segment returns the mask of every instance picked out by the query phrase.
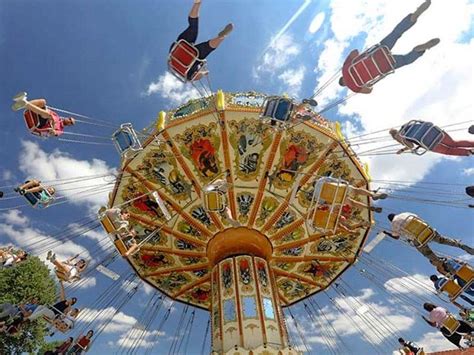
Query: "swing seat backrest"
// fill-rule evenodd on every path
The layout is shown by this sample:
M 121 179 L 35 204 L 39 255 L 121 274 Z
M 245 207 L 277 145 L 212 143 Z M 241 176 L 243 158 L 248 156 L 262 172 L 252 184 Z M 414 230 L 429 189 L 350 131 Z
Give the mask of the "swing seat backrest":
M 402 228 L 402 233 L 411 236 L 417 247 L 423 246 L 431 240 L 435 235 L 435 231 L 425 222 L 417 217 L 413 216 L 409 216 L 405 221 Z
M 50 125 L 53 124 L 49 121 L 47 126 L 45 127 L 39 128 L 40 124 L 39 116 L 38 114 L 28 110 L 25 110 L 23 114 L 26 126 L 30 133 L 37 136 L 44 137 L 50 136 L 51 132 L 54 128 Z
M 457 283 L 450 279 L 446 279 L 445 281 L 440 284 L 439 292 L 444 292 L 448 294 L 451 300 L 455 299 L 461 293 L 462 289 Z
M 447 319 L 443 322 L 442 326 L 449 332 L 449 335 L 451 335 L 456 332 L 460 325 L 460 323 L 453 315 L 449 314 Z
M 466 286 L 468 286 L 472 283 L 474 282 L 474 270 L 468 263 L 464 264 L 457 270 L 456 275 L 457 276 L 461 279 L 466 282 Z
M 204 191 L 205 196 L 204 201 L 205 209 L 210 212 L 223 212 L 226 208 L 226 202 L 225 195 L 222 191 L 216 190 L 211 190 L 207 191 Z
M 412 151 L 418 155 L 421 155 L 437 146 L 442 140 L 444 136 L 444 133 L 441 129 L 430 122 L 426 122 L 413 120 L 406 124 L 401 128 L 399 133 L 402 138 L 411 142 L 418 146 L 414 149 Z
M 320 209 L 316 209 L 313 215 L 312 226 L 315 230 L 323 232 L 331 232 L 335 233 L 337 229 L 338 218 L 338 214 L 329 210 L 331 209 L 322 210 Z
M 108 234 L 112 234 L 116 233 L 116 229 L 115 226 L 110 218 L 104 213 L 101 217 L 100 220 L 100 222 L 103 228 L 106 232 Z
M 131 123 L 124 123 L 120 127 L 112 136 L 113 141 L 117 149 L 121 155 L 127 157 L 130 153 L 134 153 L 142 150 L 141 144 L 137 136 L 135 131 L 134 131 Z
M 320 192 L 320 199 L 321 199 L 331 204 L 343 204 L 346 198 L 348 190 L 348 186 L 344 184 L 340 184 L 331 182 L 326 182 L 322 184 Z
M 197 48 L 193 45 L 186 41 L 182 39 L 173 45 L 169 55 L 168 64 L 170 71 L 181 80 L 185 82 L 188 81 L 188 74 L 192 67 L 198 62 L 198 68 L 191 79 L 192 80 L 196 77 L 200 70 L 204 65 L 206 61 L 199 59 L 199 52 Z
M 261 114 L 261 118 L 265 118 L 276 121 L 281 122 L 287 122 L 291 119 L 294 107 L 294 104 L 292 100 L 288 98 L 275 96 L 267 98 L 263 105 Z
M 370 87 L 387 75 L 394 71 L 395 61 L 389 49 L 385 46 L 377 45 L 366 51 L 354 59 L 352 63 L 345 74 L 343 70 L 343 76 L 345 77 L 349 76 L 350 80 L 360 87 Z
M 34 208 L 44 209 L 48 207 L 50 203 L 54 200 L 53 196 L 49 194 L 47 190 L 46 189 L 43 191 L 48 197 L 49 198 L 45 201 L 41 201 L 41 199 L 38 192 L 30 193 L 26 193 L 23 195 L 25 198 L 31 205 Z
M 125 256 L 126 252 L 127 254 L 128 249 L 124 242 L 120 237 L 116 236 L 114 241 L 113 239 L 113 242 L 115 247 L 120 254 L 121 256 Z

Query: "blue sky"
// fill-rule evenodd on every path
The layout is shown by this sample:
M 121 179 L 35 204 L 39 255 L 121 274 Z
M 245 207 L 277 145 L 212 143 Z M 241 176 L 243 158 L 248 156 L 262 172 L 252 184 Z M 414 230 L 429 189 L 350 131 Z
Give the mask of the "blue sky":
M 0 115 L 3 128 L 0 132 L 0 186 L 15 184 L 32 175 L 54 180 L 109 172 L 119 166 L 119 158 L 113 147 L 69 143 L 56 140 L 38 140 L 26 133 L 20 114 L 10 111 L 11 97 L 18 91 L 27 91 L 30 98 L 46 97 L 51 105 L 105 120 L 114 126 L 131 121 L 137 129 L 147 127 L 161 110 L 174 107 L 196 94 L 189 86 L 179 86 L 166 72 L 166 61 L 169 45 L 184 28 L 191 1 L 55 1 L 24 1 L 2 0 L 0 4 Z M 235 31 L 209 59 L 212 87 L 230 91 L 254 90 L 272 94 L 288 93 L 299 98 L 311 95 L 342 63 L 344 56 L 353 48 L 365 48 L 377 42 L 405 15 L 419 4 L 413 1 L 286 1 L 233 1 L 203 0 L 199 40 L 211 38 L 228 22 L 234 22 Z M 435 1 L 416 26 L 400 40 L 396 51 L 404 52 L 434 36 L 441 37 L 441 45 L 427 52 L 420 60 L 381 82 L 371 95 L 354 97 L 344 105 L 327 113 L 326 118 L 341 121 L 348 136 L 395 126 L 414 118 L 432 121 L 440 126 L 472 120 L 473 62 L 473 2 L 460 0 L 452 4 Z M 409 191 L 417 191 L 416 198 L 430 198 L 430 190 L 413 190 L 428 187 L 442 188 L 454 194 L 443 199 L 462 199 L 463 186 L 474 183 L 474 158 L 448 159 L 431 154 L 422 157 L 406 156 L 381 156 L 367 157 L 374 180 L 401 180 L 416 183 Z M 60 228 L 90 213 L 107 195 L 103 194 L 42 211 L 21 208 L 16 211 L 4 209 L 21 204 L 20 200 L 0 200 L 0 244 L 29 245 L 30 241 L 57 233 Z M 342 277 L 351 287 L 353 306 L 363 302 L 403 330 L 403 335 L 435 350 L 449 347 L 449 343 L 423 322 L 420 317 L 398 302 L 396 292 L 390 297 L 358 274 L 359 265 Z M 410 210 L 432 223 L 440 232 L 474 245 L 472 210 L 438 206 L 433 204 L 389 199 L 380 204 L 387 209 L 380 218 L 386 226 L 386 212 Z M 139 315 L 151 295 L 151 290 L 142 288 L 94 343 L 91 354 L 111 353 Z M 383 241 L 374 252 L 376 256 L 396 265 L 410 275 L 431 275 L 432 268 L 417 252 L 399 243 Z M 325 295 L 318 295 L 314 298 L 330 315 L 332 323 L 356 353 L 373 353 L 373 349 L 348 320 L 334 308 Z M 330 353 L 317 326 L 310 321 L 302 304 L 291 308 L 304 332 L 305 340 L 315 353 Z M 58 247 L 58 254 L 68 256 L 88 248 L 97 260 L 106 255 L 108 244 L 98 250 L 96 244 L 102 235 L 90 233 Z M 147 341 L 158 340 L 154 353 L 167 353 L 183 306 L 174 304 L 172 318 L 165 323 L 164 334 L 157 338 L 147 334 Z M 89 286 L 76 291 L 81 308 L 91 306 L 99 293 L 111 283 L 107 278 L 95 274 Z M 208 314 L 197 309 L 190 344 L 201 344 Z M 334 83 L 318 97 L 321 107 L 346 93 Z M 112 128 L 78 125 L 76 132 L 106 136 L 111 134 Z M 109 267 L 120 273 L 127 273 L 128 265 L 119 259 Z M 446 247 L 435 247 L 448 255 L 457 255 L 457 250 Z M 453 137 L 470 138 L 465 132 L 455 131 Z M 158 324 L 164 313 L 160 313 L 154 324 Z M 429 181 L 447 185 L 426 185 Z M 470 125 L 465 123 L 454 128 L 466 128 Z M 382 343 L 388 353 L 394 350 Z M 104 183 L 97 179 L 91 185 Z

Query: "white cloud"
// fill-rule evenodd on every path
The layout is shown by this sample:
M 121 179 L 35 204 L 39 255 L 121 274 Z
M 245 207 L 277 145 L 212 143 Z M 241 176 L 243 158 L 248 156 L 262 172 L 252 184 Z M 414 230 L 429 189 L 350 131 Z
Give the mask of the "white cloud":
M 474 88 L 474 72 L 471 58 L 474 50 L 474 40 L 462 43 L 458 41 L 470 28 L 474 12 L 474 5 L 467 0 L 453 2 L 433 2 L 431 6 L 419 19 L 413 28 L 406 32 L 393 49 L 394 54 L 403 54 L 409 52 L 414 46 L 434 37 L 440 37 L 442 42 L 414 63 L 398 70 L 393 74 L 376 84 L 372 93 L 368 95 L 357 95 L 338 108 L 340 113 L 361 125 L 360 134 L 399 126 L 411 119 L 420 119 L 433 122 L 441 126 L 472 119 L 472 106 L 470 96 Z M 385 0 L 374 1 L 362 0 L 350 1 L 336 0 L 329 2 L 332 10 L 330 21 L 334 35 L 324 43 L 324 50 L 320 56 L 316 68 L 319 86 L 340 70 L 343 61 L 350 48 L 367 48 L 383 39 L 403 17 L 415 10 L 417 4 L 407 0 L 396 2 Z M 429 153 L 421 158 L 408 154 L 400 156 L 387 155 L 364 157 L 363 160 L 369 162 L 371 167 L 371 174 L 374 179 L 416 181 L 425 177 L 436 164 L 446 158 L 441 155 Z M 342 95 L 342 91 L 336 81 L 316 99 L 321 103 L 327 103 Z M 364 145 L 359 151 L 385 146 L 394 143 L 390 140 L 382 144 Z M 453 137 L 457 139 L 468 138 L 467 128 L 465 133 L 454 132 Z M 354 38 L 365 41 L 353 43 Z
M 40 258 L 46 264 L 54 275 L 54 268 L 53 264 L 46 260 L 47 251 L 51 250 L 55 253 L 58 260 L 65 260 L 75 255 L 80 254 L 80 258 L 83 258 L 89 261 L 92 266 L 96 261 L 92 258 L 98 255 L 91 255 L 87 248 L 70 240 L 59 240 L 54 236 L 49 235 L 38 229 L 37 229 L 22 222 L 28 219 L 15 209 L 6 213 L 1 214 L 0 217 L 4 222 L 0 224 L 0 233 L 2 244 L 8 240 L 17 248 L 23 249 L 28 252 Z M 80 284 L 79 289 L 94 287 L 97 282 L 96 278 L 90 274 Z M 94 231 L 90 231 L 82 235 L 94 240 L 104 239 L 104 234 Z M 76 225 L 72 224 L 64 228 L 68 234 L 74 233 Z M 110 250 L 112 244 L 104 243 L 100 243 L 102 250 Z M 102 257 L 103 253 L 98 256 Z M 76 229 L 78 233 L 81 231 Z
M 439 331 L 425 333 L 421 339 L 415 342 L 420 345 L 419 346 L 423 347 L 426 353 L 431 352 L 453 350 L 457 348 L 446 339 Z
M 308 29 L 308 31 L 312 34 L 316 33 L 319 30 L 325 19 L 325 15 L 324 12 L 320 12 L 314 17 Z
M 292 60 L 300 54 L 301 50 L 301 46 L 294 39 L 292 35 L 288 33 L 284 33 L 286 34 L 281 35 L 278 39 L 273 41 L 263 56 L 261 62 L 256 68 L 257 74 L 263 73 L 268 74 L 273 73 L 278 70 L 280 70 L 289 64 L 291 60 Z
M 12 241 L 14 245 L 20 248 L 24 248 L 29 252 L 34 254 L 42 259 L 46 260 L 47 246 L 50 246 L 60 260 L 69 258 L 74 255 L 79 254 L 84 258 L 89 259 L 91 258 L 89 251 L 84 247 L 77 244 L 71 241 L 58 241 L 54 238 L 36 229 L 29 227 L 21 227 L 16 230 L 16 226 L 10 224 L 0 223 L 0 229 L 3 235 L 7 236 Z
M 474 175 L 474 168 L 467 168 L 463 170 L 463 175 L 470 176 Z
M 95 158 L 90 161 L 75 159 L 66 153 L 56 150 L 50 153 L 42 150 L 38 144 L 30 141 L 23 141 L 19 161 L 20 170 L 27 174 L 27 178 L 34 178 L 44 181 L 54 181 L 50 184 L 55 187 L 58 192 L 57 195 L 66 197 L 68 201 L 74 204 L 87 204 L 94 210 L 107 201 L 107 193 L 113 189 L 113 176 L 114 170 L 108 166 L 106 162 Z M 95 177 L 86 179 L 89 175 Z M 57 181 L 59 180 L 69 180 L 67 181 Z
M 123 334 L 118 341 L 118 343 L 111 342 L 107 343 L 112 347 L 120 346 L 126 348 L 136 347 L 145 348 L 150 348 L 155 345 L 159 344 L 160 340 L 165 336 L 165 332 L 155 330 L 151 331 L 145 330 L 144 332 L 143 330 L 139 332 L 127 333 Z M 139 343 L 135 343 L 139 338 L 141 339 Z
M 111 319 L 112 315 L 118 310 L 114 307 L 107 307 L 109 308 L 99 310 L 95 309 L 86 308 L 81 311 L 81 313 L 85 319 L 93 319 L 98 322 L 103 322 L 110 321 L 103 331 L 106 333 L 120 333 L 120 339 L 116 342 L 108 342 L 108 345 L 113 348 L 119 347 L 129 348 L 134 345 L 138 345 L 133 343 L 143 336 L 143 339 L 138 346 L 144 348 L 148 348 L 159 343 L 159 337 L 165 336 L 165 332 L 153 330 L 153 331 L 144 330 L 143 325 L 139 324 L 137 319 L 120 311 Z M 141 329 L 141 331 L 136 331 L 137 329 Z M 82 321 L 80 317 L 78 321 Z
M 254 76 L 257 81 L 264 77 L 267 80 L 276 80 L 283 86 L 279 89 L 287 93 L 292 96 L 298 96 L 304 79 L 304 75 L 306 71 L 305 67 L 301 65 L 296 68 L 290 65 L 295 58 L 301 53 L 301 47 L 290 33 L 284 33 L 276 39 L 273 39 L 258 64 L 254 69 Z
M 415 275 L 393 278 L 385 282 L 384 285 L 385 289 L 390 292 L 396 294 L 400 293 L 413 295 L 426 296 L 433 292 L 428 291 L 430 290 L 434 292 L 434 287 L 432 283 L 427 276 L 419 274 L 413 274 Z
M 12 180 L 13 176 L 13 174 L 10 170 L 6 169 L 2 170 L 2 175 L 1 173 L 2 179 L 2 180 L 7 181 Z
M 327 346 L 326 342 L 329 342 L 331 347 L 336 346 L 340 343 L 334 332 L 335 332 L 341 337 L 349 337 L 355 335 L 366 335 L 372 344 L 383 346 L 382 342 L 389 340 L 394 336 L 383 327 L 389 322 L 391 329 L 395 328 L 402 332 L 411 329 L 415 322 L 408 310 L 398 305 L 388 306 L 372 301 L 375 295 L 373 289 L 361 289 L 359 295 L 351 296 L 342 296 L 334 297 L 333 301 L 337 306 L 332 305 L 323 307 L 321 311 L 325 314 L 324 319 L 320 313 L 314 314 L 316 318 L 324 320 L 323 323 L 329 322 L 331 326 L 325 326 L 325 333 L 321 330 L 320 325 L 314 322 L 305 315 L 298 315 L 297 319 L 300 329 L 309 343 L 323 344 Z M 293 320 L 287 316 L 287 327 L 294 327 Z M 378 331 L 373 330 L 376 326 Z M 355 322 L 358 326 L 353 326 Z M 359 328 L 363 330 L 361 334 Z
M 23 215 L 21 211 L 16 209 L 14 209 L 6 212 L 0 215 L 0 218 L 4 220 L 5 222 L 9 224 L 22 226 L 27 225 L 29 221 L 27 217 Z
M 184 103 L 189 100 L 201 97 L 200 93 L 192 86 L 189 84 L 185 84 L 180 81 L 174 76 L 170 72 L 166 72 L 159 76 L 157 81 L 150 83 L 147 89 L 146 94 L 147 95 L 158 93 L 164 98 L 170 101 L 170 104 L 178 105 Z
M 299 95 L 305 72 L 305 66 L 301 66 L 296 69 L 287 69 L 277 77 L 286 85 L 287 89 L 287 93 L 291 96 L 295 97 Z

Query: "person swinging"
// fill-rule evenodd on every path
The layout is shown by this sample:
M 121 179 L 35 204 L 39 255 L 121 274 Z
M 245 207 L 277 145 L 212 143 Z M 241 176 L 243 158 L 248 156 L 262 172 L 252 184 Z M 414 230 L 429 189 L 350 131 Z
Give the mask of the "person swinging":
M 64 132 L 64 127 L 75 125 L 75 119 L 71 117 L 62 118 L 54 111 L 47 107 L 47 103 L 45 99 L 36 99 L 28 101 L 26 92 L 20 92 L 13 98 L 14 102 L 11 108 L 15 111 L 25 109 L 24 116 L 28 128 L 32 134 L 44 137 L 55 136 L 61 136 Z
M 205 42 L 195 44 L 198 34 L 199 12 L 201 4 L 201 0 L 195 0 L 188 18 L 189 26 L 180 34 L 175 42 L 171 46 L 169 52 L 170 52 L 169 65 L 172 72 L 181 78 L 191 81 L 199 80 L 209 72 L 202 68 L 204 59 L 220 45 L 225 38 L 233 29 L 233 23 L 227 24 L 223 30 L 214 38 Z M 190 58 L 192 61 L 188 63 L 183 62 Z M 198 53 L 191 53 L 194 51 Z
M 429 122 L 419 121 L 410 121 L 402 126 L 399 130 L 393 128 L 389 130 L 389 133 L 393 139 L 404 146 L 403 148 L 397 151 L 397 155 L 407 151 L 411 151 L 416 153 L 420 148 L 424 150 L 446 155 L 455 156 L 469 156 L 474 155 L 474 141 L 464 140 L 454 140 L 448 133 Z
M 47 259 L 55 266 L 55 271 L 57 276 L 60 281 L 65 282 L 72 282 L 80 279 L 81 273 L 87 268 L 87 263 L 85 259 L 80 259 L 74 263 L 74 260 L 78 258 L 79 254 L 65 261 L 60 261 L 56 259 L 56 255 L 50 250 L 47 255 Z
M 418 18 L 431 4 L 431 0 L 426 0 L 418 7 L 416 11 L 408 15 L 394 28 L 392 32 L 379 43 L 363 53 L 359 54 L 358 50 L 353 50 L 345 60 L 342 71 L 342 75 L 339 80 L 339 85 L 348 87 L 352 92 L 368 94 L 372 92 L 372 86 L 381 79 L 395 70 L 412 63 L 422 56 L 427 50 L 435 46 L 440 42 L 440 38 L 434 38 L 423 44 L 417 45 L 408 54 L 402 55 L 395 55 L 391 53 L 391 50 L 401 36 L 417 22 Z

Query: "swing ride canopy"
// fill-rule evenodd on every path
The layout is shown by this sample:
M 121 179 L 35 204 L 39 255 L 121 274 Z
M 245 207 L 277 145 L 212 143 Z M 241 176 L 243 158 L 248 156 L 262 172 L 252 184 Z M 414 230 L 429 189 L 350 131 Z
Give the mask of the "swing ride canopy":
M 191 101 L 173 111 L 166 113 L 167 120 L 166 129 L 156 128 L 143 143 L 143 149 L 130 159 L 123 159 L 121 172 L 109 201 L 109 207 L 119 206 L 131 214 L 131 225 L 137 232 L 139 242 L 156 231 L 128 261 L 143 280 L 172 298 L 205 309 L 210 309 L 210 270 L 226 252 L 224 243 L 216 238 L 220 233 L 234 227 L 236 221 L 241 225 L 234 230 L 258 234 L 257 243 L 266 244 L 258 250 L 265 250 L 263 257 L 268 261 L 283 306 L 290 305 L 324 289 L 354 263 L 371 227 L 360 228 L 354 234 L 313 232 L 306 227 L 305 219 L 317 179 L 322 176 L 340 178 L 352 185 L 367 188 L 369 179 L 367 171 L 344 140 L 337 125 L 315 114 L 315 120 L 294 124 L 283 129 L 264 122 L 258 117 L 266 95 L 251 93 L 220 94 Z M 207 212 L 203 203 L 203 188 L 217 179 L 226 180 L 228 185 L 226 196 L 233 222 L 224 213 Z M 350 226 L 372 219 L 371 211 L 354 209 L 347 222 Z M 151 194 L 156 190 L 173 217 L 168 222 Z M 355 197 L 365 204 L 371 204 L 367 197 Z M 239 265 L 243 277 L 246 265 Z M 242 243 L 248 242 L 242 236 Z

